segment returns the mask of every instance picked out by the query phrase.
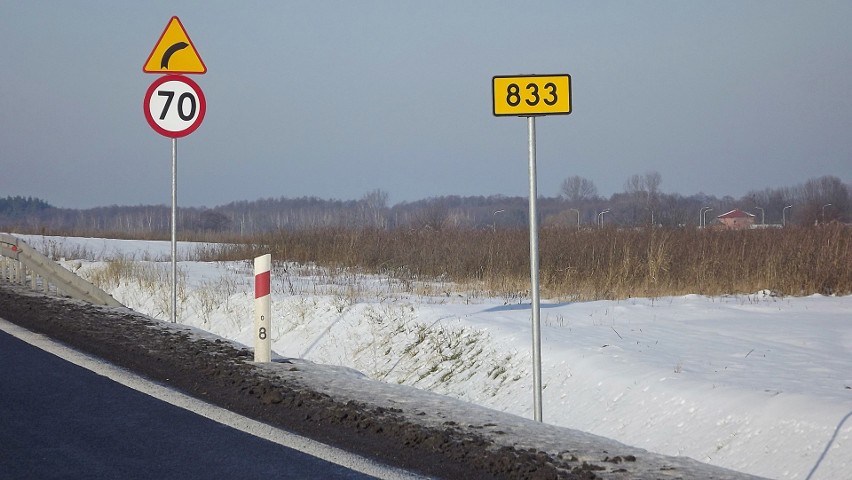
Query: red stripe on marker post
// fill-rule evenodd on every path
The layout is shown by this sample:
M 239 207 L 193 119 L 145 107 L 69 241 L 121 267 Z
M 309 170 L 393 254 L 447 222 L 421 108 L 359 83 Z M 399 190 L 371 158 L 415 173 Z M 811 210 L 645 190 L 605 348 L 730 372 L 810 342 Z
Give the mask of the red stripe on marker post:
M 271 271 L 266 271 L 255 275 L 255 299 L 270 295 L 271 289 Z

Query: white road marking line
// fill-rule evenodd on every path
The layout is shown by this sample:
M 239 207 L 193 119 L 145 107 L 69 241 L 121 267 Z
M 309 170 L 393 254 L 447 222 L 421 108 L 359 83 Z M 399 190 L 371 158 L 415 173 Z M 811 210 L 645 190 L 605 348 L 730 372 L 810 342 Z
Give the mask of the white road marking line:
M 410 472 L 382 465 L 371 460 L 252 419 L 245 417 L 150 381 L 138 375 L 61 344 L 48 337 L 31 331 L 0 318 L 0 330 L 36 347 L 81 367 L 108 378 L 118 383 L 173 405 L 190 411 L 217 422 L 258 437 L 364 474 L 387 480 L 403 480 L 428 478 Z

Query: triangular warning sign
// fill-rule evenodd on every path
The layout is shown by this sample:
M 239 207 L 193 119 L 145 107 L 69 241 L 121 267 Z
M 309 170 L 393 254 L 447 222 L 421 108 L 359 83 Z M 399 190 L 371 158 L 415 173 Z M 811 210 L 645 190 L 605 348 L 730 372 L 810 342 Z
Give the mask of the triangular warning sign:
M 147 73 L 197 74 L 205 74 L 207 69 L 177 16 L 173 16 L 170 20 L 144 65 L 142 70 Z

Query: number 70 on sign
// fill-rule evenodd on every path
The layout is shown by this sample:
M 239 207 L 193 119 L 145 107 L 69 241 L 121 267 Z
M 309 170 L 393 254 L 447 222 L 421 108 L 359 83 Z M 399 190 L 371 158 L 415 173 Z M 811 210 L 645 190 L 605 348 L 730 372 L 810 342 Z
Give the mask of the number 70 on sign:
M 532 116 L 571 113 L 571 82 L 570 75 L 564 74 L 555 75 L 495 76 L 492 80 L 492 95 L 493 115 L 498 116 Z

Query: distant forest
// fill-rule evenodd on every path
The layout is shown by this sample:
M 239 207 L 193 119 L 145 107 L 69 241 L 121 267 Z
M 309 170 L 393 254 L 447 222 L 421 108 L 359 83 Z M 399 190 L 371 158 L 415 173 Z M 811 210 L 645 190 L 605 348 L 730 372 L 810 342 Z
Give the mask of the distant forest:
M 752 191 L 740 198 L 727 196 L 719 198 L 701 193 L 689 196 L 660 191 L 661 177 L 656 171 L 633 176 L 625 182 L 624 190 L 607 198 L 599 196 L 593 181 L 577 176 L 564 179 L 559 197 L 539 197 L 538 210 L 542 227 L 589 228 L 599 226 L 637 227 L 642 226 L 677 227 L 698 226 L 704 218 L 710 226 L 717 216 L 737 208 L 755 215 L 755 224 L 778 225 L 811 225 L 830 222 L 850 223 L 850 187 L 834 176 L 816 177 L 796 186 Z M 211 208 L 179 208 L 177 225 L 180 232 L 248 235 L 269 231 L 325 228 L 434 229 L 458 228 L 489 229 L 525 227 L 528 223 L 528 201 L 527 197 L 487 196 L 444 196 L 389 205 L 387 192 L 375 190 L 356 200 L 321 199 L 314 197 L 290 198 L 266 198 L 250 201 L 237 201 Z M 171 207 L 167 205 L 107 206 L 88 209 L 70 209 L 53 206 L 38 198 L 16 196 L 0 197 L 0 229 L 12 232 L 73 234 L 77 233 L 106 232 L 128 236 L 161 236 L 170 232 Z

